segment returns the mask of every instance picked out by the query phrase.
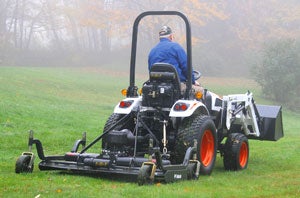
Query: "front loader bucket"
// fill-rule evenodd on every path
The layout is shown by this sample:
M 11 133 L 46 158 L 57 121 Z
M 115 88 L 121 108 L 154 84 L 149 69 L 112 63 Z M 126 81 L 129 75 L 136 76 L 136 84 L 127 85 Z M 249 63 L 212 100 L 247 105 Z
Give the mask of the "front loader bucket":
M 256 105 L 259 114 L 261 119 L 261 123 L 259 123 L 260 127 L 260 135 L 258 138 L 259 140 L 263 140 L 276 141 L 285 135 L 283 133 L 282 115 L 281 106 L 276 106 L 260 105 Z

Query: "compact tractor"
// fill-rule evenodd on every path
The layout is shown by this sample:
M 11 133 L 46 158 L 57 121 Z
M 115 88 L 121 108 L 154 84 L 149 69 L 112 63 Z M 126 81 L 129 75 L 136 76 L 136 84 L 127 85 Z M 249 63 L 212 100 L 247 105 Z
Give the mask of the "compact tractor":
M 138 184 L 152 183 L 156 181 L 171 182 L 187 179 L 196 179 L 201 175 L 208 175 L 212 172 L 218 152 L 223 158 L 225 170 L 241 170 L 247 168 L 249 157 L 249 139 L 276 141 L 283 136 L 282 117 L 281 106 L 256 105 L 251 92 L 220 97 L 212 92 L 204 89 L 204 92 L 194 92 L 192 88 L 192 74 L 196 79 L 200 77 L 200 73 L 192 69 L 191 27 L 186 15 L 176 11 L 149 11 L 141 14 L 136 18 L 133 27 L 130 69 L 130 83 L 128 88 L 124 91 L 126 98 L 120 101 L 115 107 L 113 112 L 105 124 L 103 133 L 87 145 L 85 133 L 81 139 L 77 140 L 70 152 L 56 156 L 45 156 L 41 140 L 34 139 L 32 130 L 29 136 L 29 151 L 22 154 L 16 161 L 15 173 L 32 172 L 34 165 L 34 156 L 31 146 L 36 145 L 38 157 L 42 160 L 39 164 L 39 170 L 63 170 L 67 171 L 89 173 L 130 175 L 136 177 Z M 180 81 L 176 70 L 171 64 L 161 63 L 154 64 L 149 73 L 149 78 L 142 86 L 140 94 L 135 83 L 135 73 L 138 25 L 142 18 L 150 15 L 175 15 L 183 19 L 186 27 L 186 42 L 188 73 L 188 78 L 185 91 L 181 90 Z M 102 144 L 101 151 L 97 153 L 88 153 L 88 150 L 101 140 Z

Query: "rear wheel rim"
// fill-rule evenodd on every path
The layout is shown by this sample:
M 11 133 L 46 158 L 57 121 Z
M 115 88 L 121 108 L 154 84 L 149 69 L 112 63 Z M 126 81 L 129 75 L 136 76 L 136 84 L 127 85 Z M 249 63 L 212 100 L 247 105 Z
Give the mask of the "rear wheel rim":
M 202 138 L 201 145 L 201 150 L 200 148 L 201 156 L 201 161 L 204 166 L 206 166 L 210 165 L 213 159 L 214 153 L 214 146 L 215 148 L 214 138 L 213 134 L 211 130 L 205 130 Z
M 243 168 L 246 166 L 248 159 L 248 146 L 246 142 L 242 142 L 241 148 L 240 148 L 239 163 L 242 169 Z

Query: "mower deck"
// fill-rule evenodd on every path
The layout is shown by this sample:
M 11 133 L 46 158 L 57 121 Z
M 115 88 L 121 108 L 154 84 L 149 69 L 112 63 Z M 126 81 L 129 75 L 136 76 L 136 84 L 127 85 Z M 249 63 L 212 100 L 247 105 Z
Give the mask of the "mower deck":
M 192 159 L 196 151 L 194 147 L 190 147 L 187 149 L 185 157 L 182 164 L 171 165 L 171 161 L 164 159 L 165 155 L 161 154 L 158 148 L 154 148 L 154 154 L 150 158 L 142 157 L 118 157 L 117 155 L 103 151 L 101 154 L 93 153 L 84 153 L 78 151 L 79 146 L 82 145 L 85 149 L 86 139 L 85 132 L 82 139 L 75 141 L 72 151 L 60 156 L 45 156 L 44 153 L 41 141 L 33 138 L 33 131 L 30 131 L 28 144 L 30 152 L 23 153 L 23 157 L 27 157 L 31 161 L 25 166 L 32 166 L 35 157 L 31 150 L 33 145 L 35 144 L 37 149 L 38 157 L 42 160 L 39 164 L 39 169 L 43 171 L 46 170 L 57 170 L 87 173 L 97 173 L 120 175 L 137 176 L 138 182 L 141 186 L 145 183 L 150 183 L 157 181 L 173 182 L 179 180 L 194 179 L 198 178 L 197 172 L 199 172 L 200 162 L 194 159 Z
M 76 162 L 63 160 L 44 160 L 39 163 L 39 170 L 58 170 L 75 172 L 90 173 L 107 173 L 112 174 L 119 175 L 138 176 L 140 172 L 142 165 L 138 167 L 139 166 L 123 166 L 113 165 L 110 167 L 105 167 L 97 166 L 97 167 Z M 164 165 L 164 170 L 156 169 L 154 175 L 153 181 L 157 181 L 174 182 L 172 181 L 187 179 L 188 170 L 187 166 L 181 165 Z M 138 160 L 144 160 L 147 165 L 148 160 L 144 158 Z

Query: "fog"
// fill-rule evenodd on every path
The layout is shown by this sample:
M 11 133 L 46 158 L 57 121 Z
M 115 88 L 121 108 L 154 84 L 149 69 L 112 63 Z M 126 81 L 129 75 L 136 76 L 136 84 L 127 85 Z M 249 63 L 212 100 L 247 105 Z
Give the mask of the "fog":
M 0 66 L 79 67 L 93 67 L 118 69 L 124 71 L 129 70 L 132 27 L 135 17 L 142 12 L 152 10 L 175 10 L 184 13 L 189 19 L 192 27 L 193 45 L 193 66 L 207 76 L 250 76 L 249 69 L 260 61 L 262 48 L 265 44 L 282 39 L 299 39 L 300 33 L 300 0 L 247 0 L 243 1 L 237 0 L 201 0 L 197 1 L 169 0 L 162 1 L 154 0 L 141 1 L 135 0 L 50 0 L 0 0 Z M 147 67 L 147 55 L 150 50 L 158 41 L 158 30 L 163 25 L 169 25 L 175 32 L 176 41 L 185 46 L 185 27 L 182 20 L 177 17 L 158 16 L 145 18 L 140 24 L 138 37 L 137 70 L 143 72 Z

